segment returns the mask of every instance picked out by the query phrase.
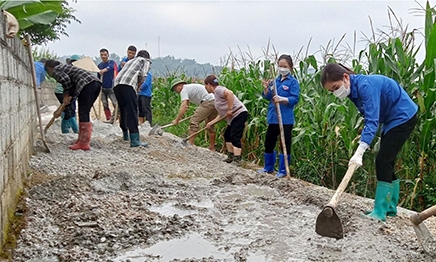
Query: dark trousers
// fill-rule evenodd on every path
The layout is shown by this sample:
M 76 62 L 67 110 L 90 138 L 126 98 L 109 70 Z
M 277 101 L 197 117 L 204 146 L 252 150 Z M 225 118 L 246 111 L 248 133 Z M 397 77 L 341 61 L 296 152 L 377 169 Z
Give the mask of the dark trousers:
M 84 122 L 90 122 L 90 111 L 95 101 L 98 97 L 101 89 L 101 83 L 98 81 L 93 81 L 84 87 L 78 96 L 77 101 L 78 101 L 79 123 Z
M 278 137 L 279 138 L 280 144 L 280 148 L 282 148 L 281 141 L 279 137 L 280 135 L 280 129 L 278 124 L 269 124 L 267 129 L 265 141 L 264 145 L 265 147 L 265 153 L 273 153 L 277 142 Z M 293 125 L 291 124 L 285 124 L 283 126 L 285 141 L 287 153 L 288 155 L 290 154 L 292 137 L 292 133 Z
M 386 133 L 381 135 L 380 147 L 379 151 L 376 157 L 376 172 L 378 180 L 390 183 L 397 178 L 394 172 L 394 168 L 395 162 L 397 155 L 401 149 L 405 142 L 409 137 L 413 130 L 417 122 L 417 118 L 415 114 L 411 119 L 404 123 L 398 126 L 393 128 Z
M 238 148 L 242 148 L 242 144 L 241 141 L 243 134 L 243 133 L 245 126 L 245 122 L 247 121 L 248 113 L 249 112 L 246 111 L 242 112 L 231 121 L 230 125 L 228 125 L 226 129 L 224 134 L 225 142 L 227 143 L 231 142 L 233 146 Z
M 70 104 L 65 108 L 64 113 L 64 120 L 67 120 L 71 118 L 71 117 L 75 117 L 76 113 L 76 99 L 72 99 Z M 59 102 L 62 104 L 63 102 L 64 95 L 61 93 L 55 93 L 55 95 Z
M 153 98 L 146 96 L 138 96 L 138 101 L 139 117 L 145 117 L 145 118 L 150 124 L 151 127 L 152 125 L 152 118 L 151 99 Z
M 138 98 L 136 93 L 132 86 L 120 84 L 114 87 L 115 94 L 118 104 L 120 112 L 120 127 L 124 133 L 128 131 L 131 133 L 139 133 L 138 126 Z

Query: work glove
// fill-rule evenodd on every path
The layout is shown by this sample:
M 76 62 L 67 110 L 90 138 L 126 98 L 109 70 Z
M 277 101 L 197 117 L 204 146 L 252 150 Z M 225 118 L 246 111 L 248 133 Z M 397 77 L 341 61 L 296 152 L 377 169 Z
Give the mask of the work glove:
M 285 104 L 289 103 L 289 102 L 288 98 L 277 95 L 273 97 L 274 102 L 277 103 L 281 103 Z
M 349 161 L 349 165 L 352 165 L 350 164 L 354 163 L 359 167 L 363 165 L 363 155 L 365 151 L 369 148 L 369 145 L 366 143 L 361 141 L 359 144 L 358 149 L 357 147 L 356 151 Z

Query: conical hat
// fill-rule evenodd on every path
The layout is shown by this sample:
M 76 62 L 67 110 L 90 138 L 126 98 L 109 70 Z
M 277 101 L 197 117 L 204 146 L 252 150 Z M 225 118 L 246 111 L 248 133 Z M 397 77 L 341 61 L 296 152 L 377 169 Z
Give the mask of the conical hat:
M 92 72 L 99 72 L 100 70 L 94 62 L 90 57 L 84 57 L 72 63 L 75 66 L 86 70 Z

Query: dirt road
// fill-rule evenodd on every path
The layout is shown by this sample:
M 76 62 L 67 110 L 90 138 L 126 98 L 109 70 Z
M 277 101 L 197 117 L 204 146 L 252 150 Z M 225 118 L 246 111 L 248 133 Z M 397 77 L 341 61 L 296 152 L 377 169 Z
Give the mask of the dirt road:
M 61 135 L 58 122 L 49 130 L 46 139 L 52 153 L 37 153 L 31 160 L 32 173 L 31 184 L 27 193 L 25 215 L 26 226 L 18 237 L 13 261 L 218 261 L 430 261 L 434 259 L 425 254 L 419 244 L 408 219 L 411 211 L 400 209 L 398 216 L 383 223 L 360 217 L 363 211 L 372 207 L 372 200 L 345 193 L 337 209 L 344 225 L 345 237 L 339 240 L 319 236 L 315 232 L 315 220 L 322 208 L 331 198 L 333 191 L 294 179 L 277 179 L 273 176 L 258 174 L 248 162 L 244 168 L 222 162 L 225 156 L 200 147 L 185 147 L 178 138 L 166 133 L 162 136 L 148 136 L 149 127 L 143 126 L 140 130 L 143 139 L 151 145 L 147 148 L 130 148 L 128 142 L 124 142 L 119 127 L 95 121 L 90 151 L 71 151 L 67 147 L 77 139 L 75 134 Z M 425 223 L 435 233 L 436 223 L 434 217 Z

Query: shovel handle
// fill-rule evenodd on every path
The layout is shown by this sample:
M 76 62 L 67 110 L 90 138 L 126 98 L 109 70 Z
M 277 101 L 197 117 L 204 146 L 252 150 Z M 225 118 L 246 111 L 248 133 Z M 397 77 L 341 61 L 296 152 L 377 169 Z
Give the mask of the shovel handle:
M 278 120 L 280 135 L 280 140 L 284 157 L 285 168 L 286 172 L 286 177 L 290 179 L 290 172 L 289 168 L 288 157 L 287 158 L 288 153 L 286 147 L 283 124 L 282 116 L 280 106 L 280 104 L 273 101 L 274 102 Z M 273 95 L 276 96 L 278 95 L 276 83 L 275 79 L 272 80 L 273 86 Z M 271 69 L 273 69 L 272 66 Z
M 172 123 L 170 123 L 166 125 L 160 127 L 161 129 L 175 125 Z M 183 119 L 180 120 L 179 123 L 183 122 L 190 119 L 191 117 L 192 119 L 192 116 L 188 116 L 190 117 L 187 117 Z
M 419 213 L 413 214 L 410 218 L 411 221 L 416 225 L 418 225 L 425 220 L 431 216 L 436 214 L 436 205 L 433 206 Z
M 190 139 L 190 138 L 207 129 L 206 125 L 205 127 L 202 128 L 194 133 L 190 135 L 184 139 L 182 140 L 185 142 Z M 218 120 L 213 123 L 213 124 L 217 123 L 222 120 L 226 118 L 228 116 L 226 115 L 222 116 L 218 119 Z M 239 107 L 234 110 L 233 109 L 233 113 L 235 113 L 242 108 L 244 107 L 242 106 Z M 213 122 L 213 121 L 214 120 L 210 121 Z
M 191 138 L 192 137 L 207 129 L 206 125 L 205 127 L 204 127 L 190 135 L 184 139 L 182 140 L 185 142 Z M 218 122 L 226 118 L 228 116 L 224 115 L 226 116 L 221 116 L 218 121 L 215 122 Z
M 353 164 L 350 164 L 345 175 L 344 176 L 335 193 L 330 201 L 327 205 L 333 208 L 335 208 L 337 205 L 340 197 L 346 188 L 354 172 L 357 168 L 358 167 L 356 163 L 351 163 Z
M 49 128 L 54 122 L 56 118 L 54 115 L 47 124 L 44 129 L 44 134 L 46 134 L 46 133 Z M 66 106 L 67 105 L 61 104 L 56 110 L 55 112 L 60 110 L 62 112 L 65 110 Z

